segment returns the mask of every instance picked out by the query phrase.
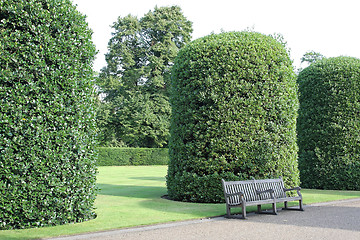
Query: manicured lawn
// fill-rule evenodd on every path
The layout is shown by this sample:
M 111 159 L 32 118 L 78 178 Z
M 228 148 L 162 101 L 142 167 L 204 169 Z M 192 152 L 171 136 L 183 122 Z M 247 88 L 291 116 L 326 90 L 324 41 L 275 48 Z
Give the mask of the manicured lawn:
M 128 166 L 124 167 L 100 167 L 98 177 L 98 185 L 101 190 L 96 201 L 96 208 L 97 218 L 91 221 L 82 223 L 34 229 L 12 230 L 0 231 L 0 240 L 27 239 L 32 239 L 99 231 L 150 224 L 191 219 L 211 217 L 225 214 L 225 204 L 201 204 L 170 201 L 160 197 L 167 193 L 165 182 L 165 176 L 167 172 L 167 166 Z M 360 191 L 334 191 L 312 190 L 302 189 L 305 204 L 351 198 L 360 198 Z M 248 208 L 250 212 L 256 208 Z

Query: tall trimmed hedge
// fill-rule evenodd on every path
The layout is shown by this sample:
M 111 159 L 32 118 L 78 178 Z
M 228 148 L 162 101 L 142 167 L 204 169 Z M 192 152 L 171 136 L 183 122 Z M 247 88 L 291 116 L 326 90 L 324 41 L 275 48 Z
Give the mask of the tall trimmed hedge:
M 93 101 L 92 65 L 96 51 L 91 39 L 92 34 L 85 20 L 85 16 L 80 14 L 70 0 L 2 0 L 0 4 L 0 170 L 0 229 L 26 228 L 85 221 L 95 217 L 93 206 L 96 194 L 95 139 L 95 126 Z
M 337 57 L 322 60 L 311 65 L 301 72 L 298 77 L 300 96 L 300 104 L 298 126 L 299 164 L 301 180 L 304 187 L 311 188 L 360 190 L 360 78 L 360 59 L 348 57 Z
M 174 63 L 170 99 L 172 107 L 171 134 L 169 151 L 170 159 L 167 180 L 168 194 L 172 199 L 199 202 L 219 202 L 224 199 L 220 179 L 233 180 L 256 178 L 283 177 L 287 186 L 299 185 L 297 162 L 296 121 L 298 105 L 296 81 L 291 61 L 284 46 L 271 37 L 252 32 L 233 32 L 216 35 L 212 35 L 193 41 L 180 51 Z

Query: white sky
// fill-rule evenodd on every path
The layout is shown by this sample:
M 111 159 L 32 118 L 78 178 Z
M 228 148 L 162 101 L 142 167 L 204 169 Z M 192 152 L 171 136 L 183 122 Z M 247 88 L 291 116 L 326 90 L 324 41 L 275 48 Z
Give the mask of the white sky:
M 99 52 L 93 70 L 98 71 L 106 65 L 104 54 L 107 53 L 107 46 L 112 30 L 111 26 L 119 16 L 123 17 L 129 14 L 141 17 L 155 7 L 179 5 L 187 19 L 193 22 L 193 40 L 207 35 L 212 32 L 219 33 L 222 29 L 226 31 L 241 31 L 248 28 L 266 34 L 279 33 L 283 35 L 291 51 L 291 56 L 297 69 L 300 67 L 300 59 L 305 52 L 312 50 L 319 52 L 327 57 L 334 57 L 342 55 L 360 58 L 360 12 L 360 0 L 354 0 L 225 0 L 97 0 L 73 0 L 73 3 L 78 5 L 78 10 L 86 15 L 90 28 L 94 31 L 93 40 Z

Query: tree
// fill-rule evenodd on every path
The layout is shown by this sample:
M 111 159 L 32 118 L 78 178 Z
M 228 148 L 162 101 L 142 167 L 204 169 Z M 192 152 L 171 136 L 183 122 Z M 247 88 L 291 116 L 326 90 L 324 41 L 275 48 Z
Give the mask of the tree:
M 96 157 L 95 153 L 96 139 L 96 132 L 93 87 L 93 75 L 92 66 L 96 50 L 91 40 L 92 33 L 87 24 L 84 16 L 79 13 L 69 0 L 2 0 L 0 4 L 0 170 L 0 229 L 24 228 L 80 222 L 94 218 L 94 203 L 96 195 Z
M 168 91 L 167 87 L 170 77 L 170 70 L 173 64 L 173 60 L 177 54 L 178 50 L 191 40 L 192 23 L 185 18 L 178 6 L 171 7 L 155 7 L 155 11 L 150 11 L 140 19 L 133 16 L 119 17 L 113 26 L 114 30 L 113 36 L 110 40 L 108 45 L 109 51 L 106 56 L 107 66 L 102 69 L 99 80 L 99 84 L 106 95 L 104 103 L 109 110 L 108 121 L 105 128 L 111 129 L 113 138 L 118 142 L 122 142 L 131 147 L 167 147 L 169 132 L 169 120 L 171 111 L 168 99 Z M 109 144 L 109 139 L 103 137 L 103 145 Z
M 359 101 L 360 95 L 360 60 L 355 58 L 347 57 L 338 57 L 319 60 L 303 70 L 298 76 L 300 103 L 299 116 L 297 125 L 298 133 L 299 157 L 299 166 L 302 185 L 307 188 L 360 190 L 360 159 L 359 155 L 360 149 L 360 120 L 360 105 Z
M 182 48 L 174 61 L 170 100 L 172 108 L 169 148 L 170 160 L 167 178 L 167 185 L 169 197 L 176 200 L 200 202 L 220 202 L 224 199 L 220 179 L 233 180 L 275 177 L 282 176 L 287 187 L 299 184 L 299 174 L 297 166 L 296 121 L 298 104 L 296 80 L 291 61 L 283 44 L 272 37 L 253 32 L 231 32 L 217 35 L 213 34 L 196 40 Z
M 314 51 L 308 51 L 310 52 L 306 52 L 301 59 L 301 63 L 306 62 L 309 64 L 311 64 L 320 60 L 324 59 L 326 57 L 321 54 Z

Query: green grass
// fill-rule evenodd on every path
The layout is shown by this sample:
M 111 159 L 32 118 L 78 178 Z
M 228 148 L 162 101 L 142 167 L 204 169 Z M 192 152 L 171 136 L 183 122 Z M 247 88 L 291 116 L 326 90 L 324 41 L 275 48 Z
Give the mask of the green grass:
M 0 239 L 8 240 L 23 239 L 32 239 L 99 231 L 166 222 L 209 217 L 223 215 L 225 214 L 225 204 L 201 204 L 170 201 L 160 197 L 167 193 L 165 182 L 165 176 L 167 172 L 167 166 L 123 166 L 119 167 L 100 167 L 98 177 L 98 185 L 101 189 L 96 201 L 96 208 L 97 218 L 88 222 L 51 227 L 33 229 L 13 230 L 6 230 L 0 231 Z M 360 191 L 335 191 L 313 190 L 302 189 L 305 204 L 352 198 L 360 198 Z M 255 208 L 248 207 L 248 211 L 254 211 Z

